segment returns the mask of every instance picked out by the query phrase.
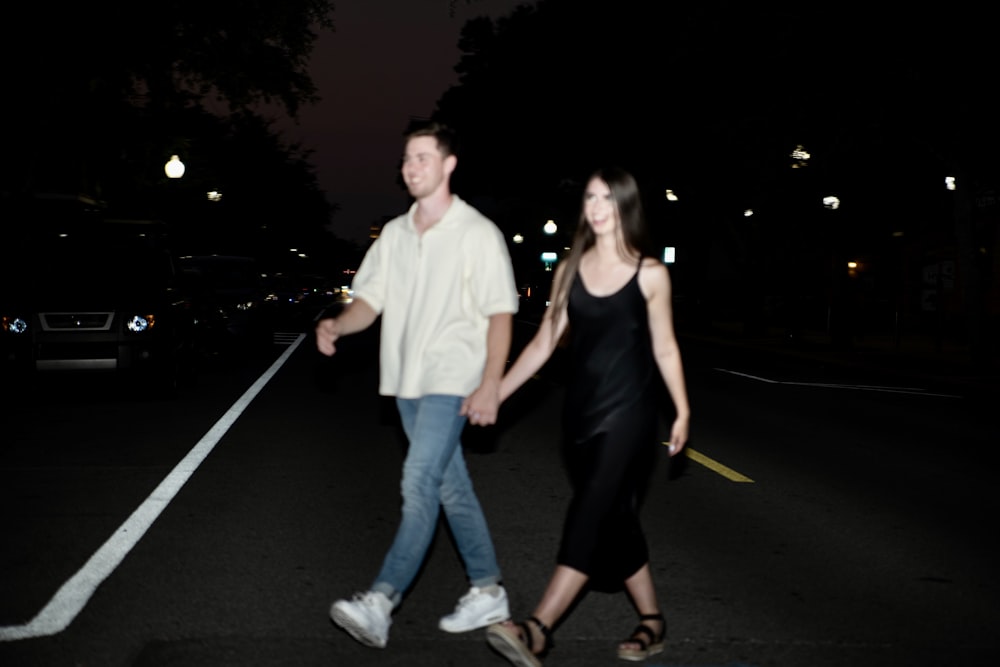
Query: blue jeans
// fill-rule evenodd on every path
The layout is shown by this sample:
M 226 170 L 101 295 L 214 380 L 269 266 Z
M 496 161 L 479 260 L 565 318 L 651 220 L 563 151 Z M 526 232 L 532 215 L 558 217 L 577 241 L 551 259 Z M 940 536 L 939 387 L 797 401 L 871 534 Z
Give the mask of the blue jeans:
M 396 399 L 403 428 L 409 442 L 401 479 L 402 515 L 397 533 L 371 589 L 384 593 L 396 606 L 417 575 L 436 532 L 439 512 L 443 509 L 472 586 L 481 587 L 499 583 L 501 578 L 494 548 L 485 517 L 474 491 L 463 456 L 460 437 L 467 420 L 459 414 L 463 396 L 430 395 L 417 399 Z

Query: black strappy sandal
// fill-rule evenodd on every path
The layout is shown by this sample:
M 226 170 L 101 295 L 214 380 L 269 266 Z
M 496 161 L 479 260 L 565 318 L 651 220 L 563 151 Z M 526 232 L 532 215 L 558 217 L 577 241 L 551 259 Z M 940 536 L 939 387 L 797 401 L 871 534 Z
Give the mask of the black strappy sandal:
M 639 616 L 640 623 L 634 630 L 629 638 L 625 639 L 620 643 L 634 644 L 639 647 L 618 647 L 618 658 L 633 661 L 641 661 L 649 657 L 662 653 L 664 649 L 664 640 L 666 633 L 666 621 L 661 613 L 647 614 Z M 658 634 L 652 628 L 642 622 L 644 621 L 658 621 L 662 623 L 662 628 Z
M 554 644 L 551 638 L 551 631 L 548 627 L 535 617 L 531 617 L 526 621 L 509 626 L 499 623 L 489 626 L 486 633 L 488 644 L 516 667 L 542 667 L 541 659 L 545 657 Z M 534 623 L 538 628 L 543 638 L 543 645 L 540 651 L 535 652 L 535 643 L 528 622 Z

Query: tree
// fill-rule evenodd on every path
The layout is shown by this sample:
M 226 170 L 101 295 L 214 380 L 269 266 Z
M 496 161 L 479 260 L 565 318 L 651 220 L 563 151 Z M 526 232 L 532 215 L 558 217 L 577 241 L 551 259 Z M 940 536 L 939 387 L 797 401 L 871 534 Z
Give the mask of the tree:
M 162 3 L 133 3 L 117 1 L 59 6 L 25 2 L 8 10 L 12 16 L 5 23 L 2 55 L 6 70 L 5 84 L 16 100 L 5 105 L 3 121 L 11 140 L 7 147 L 3 187 L 16 192 L 50 187 L 100 189 L 110 165 L 118 163 L 121 151 L 141 152 L 154 145 L 161 154 L 183 141 L 183 127 L 191 114 L 211 110 L 222 118 L 231 113 L 247 114 L 262 105 L 277 105 L 294 118 L 301 105 L 315 101 L 318 93 L 305 68 L 319 31 L 333 28 L 331 0 L 291 0 L 284 2 L 220 0 L 210 3 L 180 0 Z
M 457 126 L 467 154 L 456 187 L 539 204 L 554 197 L 560 183 L 576 183 L 595 166 L 612 160 L 635 172 L 648 197 L 654 223 L 703 247 L 739 233 L 742 210 L 756 204 L 763 210 L 791 187 L 800 189 L 770 216 L 755 217 L 773 243 L 755 247 L 732 237 L 736 275 L 746 285 L 753 257 L 739 253 L 756 247 L 765 266 L 785 266 L 789 253 L 810 253 L 815 266 L 828 243 L 876 248 L 900 217 L 912 228 L 948 228 L 964 267 L 963 307 L 971 341 L 984 340 L 984 261 L 974 261 L 980 247 L 993 247 L 996 223 L 974 223 L 970 201 L 997 183 L 993 160 L 999 139 L 989 129 L 998 107 L 991 89 L 991 25 L 978 6 L 966 2 L 907 10 L 869 6 L 854 10 L 827 3 L 768 4 L 720 1 L 672 6 L 666 14 L 656 3 L 620 0 L 606 11 L 590 11 L 569 0 L 540 0 L 495 21 L 480 19 L 466 24 L 460 42 L 459 83 L 440 98 L 434 117 Z M 829 188 L 842 192 L 845 204 L 837 223 L 820 234 L 820 206 L 789 211 L 786 202 Z M 956 191 L 956 216 L 942 215 L 927 185 L 933 180 L 941 189 L 946 172 L 962 173 L 966 189 Z M 788 154 L 799 143 L 814 153 L 809 179 L 791 178 Z M 672 187 L 684 200 L 684 219 L 668 214 L 661 196 L 663 187 Z M 757 291 L 801 288 L 795 276 L 777 272 Z M 695 288 L 711 281 L 706 268 L 685 283 Z M 523 205 L 506 200 L 500 210 L 523 212 Z M 811 271 L 819 291 L 823 271 Z

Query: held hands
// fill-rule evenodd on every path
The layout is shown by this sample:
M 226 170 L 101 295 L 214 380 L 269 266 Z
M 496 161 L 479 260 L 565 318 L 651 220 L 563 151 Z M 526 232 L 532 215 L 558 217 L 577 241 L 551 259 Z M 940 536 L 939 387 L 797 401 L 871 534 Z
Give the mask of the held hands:
M 340 336 L 340 329 L 339 322 L 334 318 L 327 318 L 319 321 L 315 328 L 316 342 L 319 352 L 327 356 L 332 356 L 336 351 L 335 342 Z
M 499 385 L 495 384 L 488 385 L 484 383 L 463 401 L 459 414 L 467 417 L 470 424 L 484 426 L 495 424 L 500 406 Z

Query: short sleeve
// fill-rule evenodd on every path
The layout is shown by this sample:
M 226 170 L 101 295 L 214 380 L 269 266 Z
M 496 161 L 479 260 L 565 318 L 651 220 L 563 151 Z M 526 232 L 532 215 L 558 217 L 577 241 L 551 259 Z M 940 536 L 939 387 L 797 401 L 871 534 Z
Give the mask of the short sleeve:
M 386 248 L 389 242 L 381 234 L 368 249 L 352 281 L 353 298 L 364 300 L 377 313 L 381 313 L 384 307 L 386 298 L 387 276 L 386 271 L 387 267 Z
M 480 312 L 487 316 L 502 313 L 516 313 L 518 309 L 518 296 L 510 256 L 501 231 L 490 221 L 484 220 L 473 235 L 475 248 L 466 250 L 466 255 L 469 259 L 469 267 L 474 279 L 476 302 Z

